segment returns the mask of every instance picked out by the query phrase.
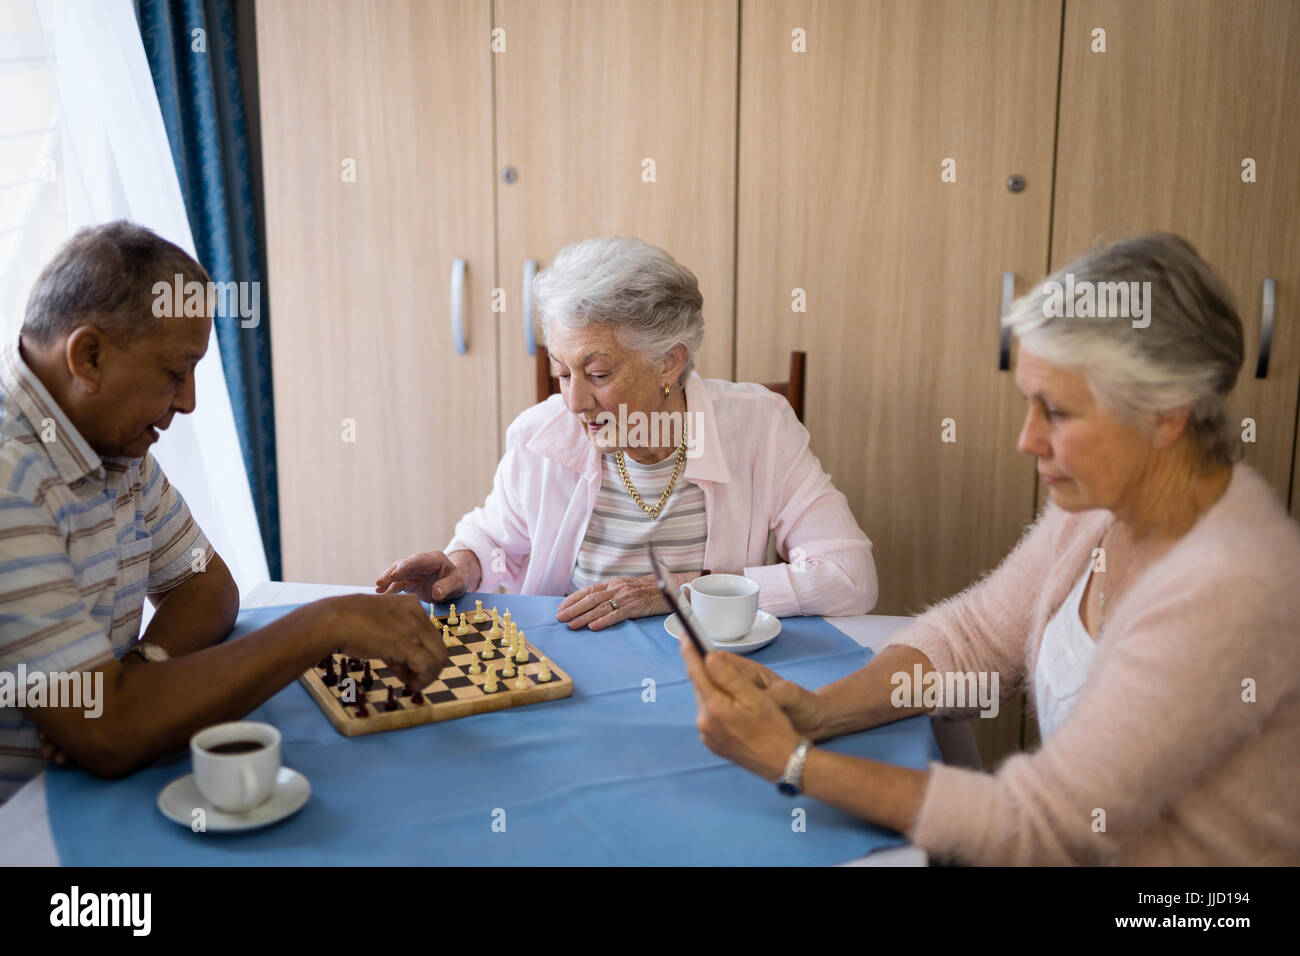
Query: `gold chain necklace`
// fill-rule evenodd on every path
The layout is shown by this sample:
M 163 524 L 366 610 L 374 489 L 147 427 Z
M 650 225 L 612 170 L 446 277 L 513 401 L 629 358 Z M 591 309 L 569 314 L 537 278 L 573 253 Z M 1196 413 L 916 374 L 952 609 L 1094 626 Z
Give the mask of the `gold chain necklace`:
M 669 482 L 665 490 L 656 505 L 652 507 L 647 505 L 630 480 L 626 467 L 622 450 L 617 452 L 615 458 L 620 475 L 630 495 L 640 508 L 650 516 L 651 520 L 656 520 L 666 503 L 674 488 L 684 464 L 686 449 L 686 429 L 683 427 L 681 440 L 676 453 L 676 463 Z

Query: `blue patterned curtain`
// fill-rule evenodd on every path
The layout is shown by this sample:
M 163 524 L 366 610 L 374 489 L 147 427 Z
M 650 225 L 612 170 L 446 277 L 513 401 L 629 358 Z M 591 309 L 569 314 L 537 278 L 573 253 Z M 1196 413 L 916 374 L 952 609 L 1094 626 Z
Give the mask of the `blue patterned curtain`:
M 272 580 L 281 578 L 274 422 L 267 301 L 257 236 L 258 212 L 252 181 L 244 102 L 236 45 L 234 0 L 135 0 L 137 15 L 199 258 L 216 282 L 257 282 L 261 291 L 259 325 L 243 328 L 239 314 L 217 316 L 217 340 Z

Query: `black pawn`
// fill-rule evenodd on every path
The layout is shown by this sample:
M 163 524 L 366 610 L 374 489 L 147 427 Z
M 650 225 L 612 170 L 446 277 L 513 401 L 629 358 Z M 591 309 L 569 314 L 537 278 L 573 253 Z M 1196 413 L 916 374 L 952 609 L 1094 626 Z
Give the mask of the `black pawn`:
M 361 681 L 363 687 L 368 691 L 375 681 L 371 670 L 371 664 L 368 659 L 365 664 L 363 677 Z
M 332 656 L 325 658 L 324 669 L 324 674 L 322 680 L 326 686 L 332 686 L 337 683 L 338 678 L 334 670 L 334 661 Z
M 420 705 L 424 703 L 424 698 L 421 692 L 417 691 L 412 693 L 411 700 L 413 704 Z
M 396 699 L 394 688 L 390 686 L 388 690 L 387 700 L 385 706 L 386 710 L 390 711 L 390 712 L 398 709 L 399 705 Z
M 362 718 L 369 716 L 369 713 L 364 700 L 363 700 L 357 704 L 356 711 L 356 716 Z

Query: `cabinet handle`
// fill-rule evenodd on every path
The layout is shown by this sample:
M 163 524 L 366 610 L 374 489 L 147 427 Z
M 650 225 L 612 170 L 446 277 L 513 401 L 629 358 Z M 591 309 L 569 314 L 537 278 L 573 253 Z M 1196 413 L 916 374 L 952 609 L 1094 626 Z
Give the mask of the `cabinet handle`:
M 1264 278 L 1262 287 L 1260 348 L 1255 375 L 1255 379 L 1266 379 L 1270 358 L 1275 316 L 1275 278 Z
M 466 260 L 458 258 L 453 261 L 451 272 L 450 312 L 453 343 L 457 353 L 462 355 L 466 354 L 467 350 L 463 324 L 463 295 L 464 279 L 466 268 Z
M 1001 287 L 1001 301 L 999 315 L 999 348 L 998 371 L 1009 371 L 1010 335 L 1010 329 L 1002 324 L 1002 320 L 1006 317 L 1014 297 L 1014 272 L 1007 271 L 1002 274 Z
M 536 340 L 535 336 L 533 295 L 532 291 L 533 281 L 537 271 L 537 261 L 529 259 L 525 261 L 523 269 L 522 292 L 521 296 L 523 317 L 523 326 L 526 354 L 531 356 L 536 354 Z

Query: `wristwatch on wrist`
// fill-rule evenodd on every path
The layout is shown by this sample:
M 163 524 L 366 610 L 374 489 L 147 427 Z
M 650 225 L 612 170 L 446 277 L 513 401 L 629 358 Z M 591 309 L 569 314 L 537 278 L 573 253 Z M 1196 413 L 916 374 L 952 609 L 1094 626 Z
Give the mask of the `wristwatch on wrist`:
M 787 796 L 795 796 L 802 792 L 802 776 L 808 753 L 812 746 L 811 741 L 805 738 L 800 741 L 787 762 L 784 772 L 777 782 L 777 788 L 779 792 Z
M 131 648 L 129 652 L 137 654 L 146 662 L 162 662 L 170 659 L 170 654 L 162 647 L 158 645 L 144 641 L 140 641 Z

